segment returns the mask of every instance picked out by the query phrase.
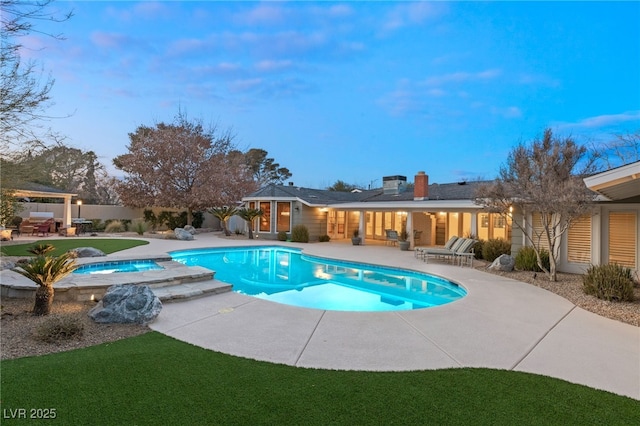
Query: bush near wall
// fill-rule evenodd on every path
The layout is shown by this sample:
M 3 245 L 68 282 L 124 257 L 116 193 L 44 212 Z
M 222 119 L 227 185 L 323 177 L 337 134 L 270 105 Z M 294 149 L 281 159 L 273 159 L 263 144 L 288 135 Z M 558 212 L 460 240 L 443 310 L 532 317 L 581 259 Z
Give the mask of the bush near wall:
M 486 241 L 483 245 L 482 250 L 482 254 L 484 259 L 489 262 L 493 262 L 495 259 L 504 254 L 511 254 L 511 244 L 509 241 L 502 239 L 498 238 L 496 239 L 490 239 Z
M 614 263 L 613 264 L 595 265 L 590 266 L 583 278 L 583 289 L 585 293 L 607 301 L 634 301 L 634 296 L 633 292 L 634 282 L 631 269 Z
M 304 225 L 295 225 L 292 231 L 291 240 L 293 242 L 309 243 L 309 233 L 308 228 Z
M 530 271 L 541 272 L 542 270 L 538 265 L 536 253 L 533 247 L 526 246 L 520 249 L 515 258 L 515 269 L 523 271 Z M 541 249 L 540 254 L 541 260 L 543 265 L 546 269 L 548 271 L 550 267 L 549 253 L 546 249 Z

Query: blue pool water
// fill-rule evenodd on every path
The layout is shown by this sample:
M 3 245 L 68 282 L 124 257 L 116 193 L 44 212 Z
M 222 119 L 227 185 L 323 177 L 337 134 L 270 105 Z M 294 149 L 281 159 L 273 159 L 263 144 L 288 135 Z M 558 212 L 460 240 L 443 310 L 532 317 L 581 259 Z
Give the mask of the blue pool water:
M 457 285 L 444 279 L 426 274 L 365 264 L 346 262 L 302 255 L 299 250 L 270 246 L 258 247 L 201 249 L 171 252 L 173 260 L 191 266 L 201 266 L 215 271 L 215 278 L 233 285 L 233 291 L 289 305 L 328 310 L 351 311 L 385 311 L 418 309 L 441 305 L 455 301 L 466 295 L 466 291 Z
M 160 270 L 165 269 L 152 260 L 133 260 L 131 261 L 113 261 L 89 264 L 81 266 L 73 271 L 74 274 L 106 274 L 124 272 L 140 272 L 154 270 Z

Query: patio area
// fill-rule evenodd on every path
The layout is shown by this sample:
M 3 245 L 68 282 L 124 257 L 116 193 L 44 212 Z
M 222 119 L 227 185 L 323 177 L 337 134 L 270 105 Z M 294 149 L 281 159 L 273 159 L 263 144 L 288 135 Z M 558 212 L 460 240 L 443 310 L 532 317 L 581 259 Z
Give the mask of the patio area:
M 282 244 L 303 249 L 305 253 L 318 256 L 409 269 L 444 277 L 463 286 L 469 294 L 459 301 L 439 307 L 410 311 L 362 313 L 307 309 L 274 303 L 231 292 L 227 292 L 174 303 L 165 303 L 161 314 L 150 327 L 169 336 L 205 348 L 242 357 L 308 368 L 378 371 L 401 371 L 469 367 L 482 367 L 529 372 L 555 377 L 640 400 L 640 328 L 608 319 L 586 311 L 555 294 L 528 284 L 473 269 L 442 263 L 426 263 L 414 257 L 412 251 L 402 251 L 397 247 L 381 245 L 353 246 L 349 243 L 323 243 L 297 244 L 272 241 L 222 238 L 216 233 L 197 234 L 194 242 L 148 238 L 150 245 L 140 246 L 108 256 L 107 260 L 128 257 L 164 256 L 170 251 L 203 247 L 238 246 Z

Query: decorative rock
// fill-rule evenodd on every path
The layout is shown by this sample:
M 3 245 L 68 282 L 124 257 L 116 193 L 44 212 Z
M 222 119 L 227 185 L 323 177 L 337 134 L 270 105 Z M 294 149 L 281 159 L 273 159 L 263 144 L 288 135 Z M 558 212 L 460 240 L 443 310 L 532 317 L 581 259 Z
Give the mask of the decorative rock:
M 0 270 L 4 270 L 5 269 L 10 270 L 16 267 L 16 263 L 11 260 L 7 260 L 4 259 L 0 260 Z
M 186 225 L 183 229 L 193 235 L 197 234 L 197 230 L 192 226 L 190 225 Z
M 515 264 L 515 260 L 511 255 L 503 254 L 494 260 L 494 262 L 487 269 L 509 272 L 513 271 Z
M 145 285 L 140 286 L 129 284 L 118 284 L 108 288 L 104 296 L 96 306 L 89 311 L 88 315 L 97 323 L 129 323 L 146 324 L 154 320 L 159 314 L 162 308 L 162 304 L 149 287 Z
M 106 254 L 100 250 L 92 247 L 79 247 L 69 251 L 75 252 L 75 253 L 78 258 L 93 257 L 99 257 L 106 256 Z
M 175 228 L 174 231 L 175 235 L 178 240 L 183 240 L 190 241 L 194 239 L 193 235 L 189 232 L 182 228 Z

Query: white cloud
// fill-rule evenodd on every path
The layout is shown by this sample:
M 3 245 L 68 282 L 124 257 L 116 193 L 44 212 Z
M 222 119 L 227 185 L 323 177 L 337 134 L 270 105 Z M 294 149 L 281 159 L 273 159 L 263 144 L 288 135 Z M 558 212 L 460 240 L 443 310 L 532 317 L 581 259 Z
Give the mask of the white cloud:
M 292 60 L 264 60 L 255 64 L 255 69 L 259 71 L 266 72 L 280 71 L 291 68 L 293 64 Z
M 557 127 L 561 129 L 573 128 L 594 129 L 615 126 L 636 121 L 638 126 L 640 126 L 640 111 L 631 111 L 618 114 L 611 114 L 588 117 L 573 123 L 560 123 Z
M 388 13 L 382 25 L 383 32 L 394 31 L 412 25 L 420 25 L 427 21 L 431 20 L 444 14 L 448 7 L 445 3 L 437 2 L 410 2 L 397 5 L 392 11 Z
M 431 86 L 452 83 L 461 83 L 475 81 L 485 81 L 492 80 L 500 76 L 503 72 L 499 69 L 489 69 L 482 71 L 473 73 L 469 72 L 456 72 L 445 74 L 429 77 L 424 81 L 424 83 Z

